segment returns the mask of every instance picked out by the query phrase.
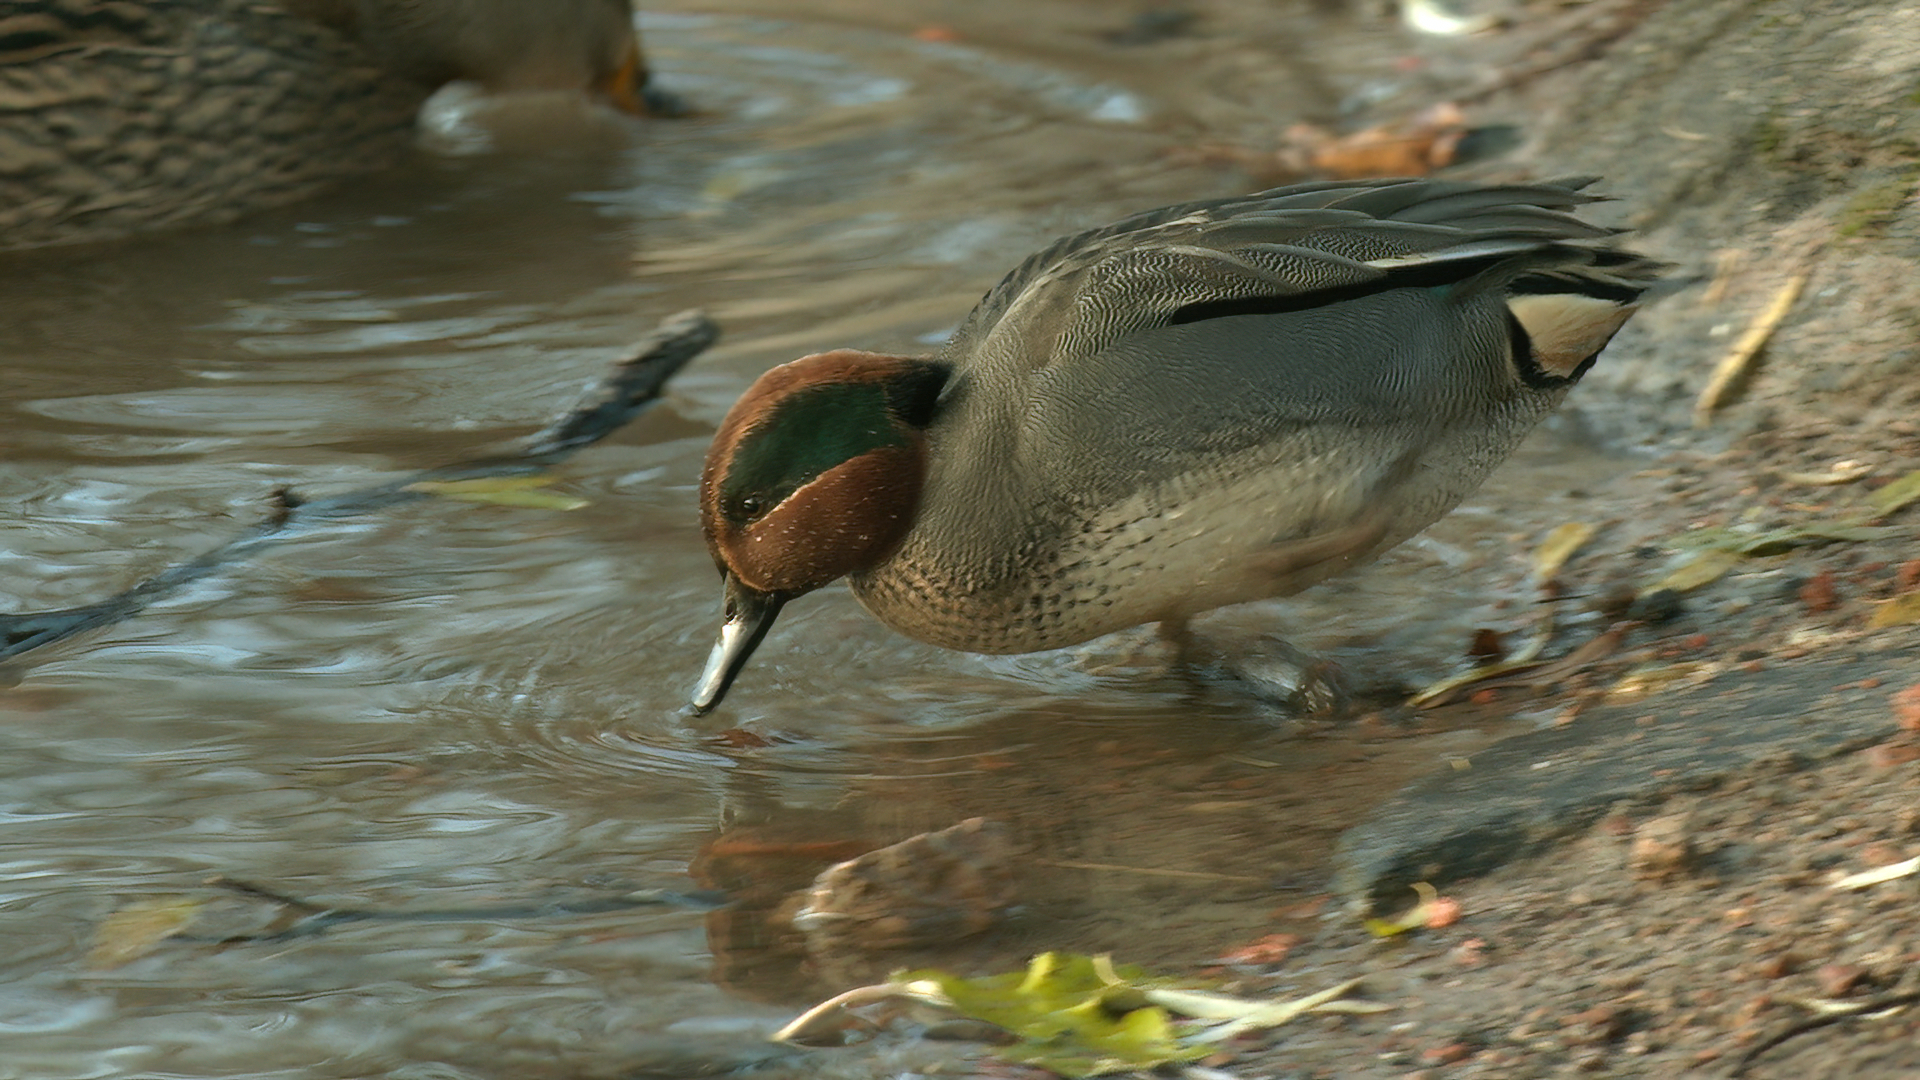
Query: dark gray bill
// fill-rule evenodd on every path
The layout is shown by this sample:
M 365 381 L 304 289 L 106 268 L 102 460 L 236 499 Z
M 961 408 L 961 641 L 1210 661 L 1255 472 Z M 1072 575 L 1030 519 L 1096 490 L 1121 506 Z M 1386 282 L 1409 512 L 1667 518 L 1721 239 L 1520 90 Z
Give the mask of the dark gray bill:
M 742 585 L 729 573 L 724 584 L 724 621 L 706 666 L 692 697 L 692 706 L 696 714 L 703 714 L 718 705 L 774 622 L 786 598 L 778 594 L 763 593 Z

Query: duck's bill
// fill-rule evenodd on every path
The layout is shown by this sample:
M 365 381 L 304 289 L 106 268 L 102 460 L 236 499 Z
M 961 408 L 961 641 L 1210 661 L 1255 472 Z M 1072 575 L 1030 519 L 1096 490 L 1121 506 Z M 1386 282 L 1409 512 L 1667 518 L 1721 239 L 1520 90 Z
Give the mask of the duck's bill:
M 763 593 L 740 584 L 730 573 L 724 584 L 724 621 L 706 666 L 692 697 L 692 706 L 696 714 L 706 713 L 718 705 L 774 622 L 786 598 L 780 594 Z
M 637 38 L 631 38 L 623 51 L 620 65 L 592 86 L 592 91 L 620 111 L 639 116 L 650 115 L 644 92 L 648 79 L 648 70 Z

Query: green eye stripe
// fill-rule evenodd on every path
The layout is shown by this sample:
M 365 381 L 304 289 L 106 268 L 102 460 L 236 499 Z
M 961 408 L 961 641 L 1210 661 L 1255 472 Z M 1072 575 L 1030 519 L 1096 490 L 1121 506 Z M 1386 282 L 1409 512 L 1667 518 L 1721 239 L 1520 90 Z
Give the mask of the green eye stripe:
M 780 403 L 765 420 L 739 442 L 720 488 L 722 506 L 732 517 L 749 517 L 739 511 L 748 495 L 759 498 L 762 512 L 777 505 L 792 493 L 827 470 L 877 448 L 906 445 L 906 438 L 893 421 L 885 385 L 876 383 L 849 383 L 816 387 L 795 394 Z

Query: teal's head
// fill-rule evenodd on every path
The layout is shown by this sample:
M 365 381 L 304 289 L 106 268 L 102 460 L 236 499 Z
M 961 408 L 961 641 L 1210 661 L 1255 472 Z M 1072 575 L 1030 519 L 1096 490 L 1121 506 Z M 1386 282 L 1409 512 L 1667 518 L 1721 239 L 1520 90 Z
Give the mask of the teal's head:
M 806 357 L 767 372 L 741 397 L 721 424 L 708 455 L 701 483 L 701 516 L 709 548 L 723 576 L 725 612 L 721 634 L 693 699 L 700 713 L 716 705 L 788 600 L 885 559 L 913 524 L 926 467 L 925 429 L 946 376 L 946 368 L 921 360 L 842 350 Z

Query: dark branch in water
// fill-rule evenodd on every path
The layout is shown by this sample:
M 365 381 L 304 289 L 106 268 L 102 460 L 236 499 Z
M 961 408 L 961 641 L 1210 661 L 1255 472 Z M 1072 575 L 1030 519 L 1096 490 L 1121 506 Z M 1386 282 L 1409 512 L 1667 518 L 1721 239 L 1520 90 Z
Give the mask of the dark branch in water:
M 1870 1017 L 1883 1012 L 1920 1003 L 1920 992 L 1905 992 L 1857 1002 L 1847 1002 L 1842 1010 L 1830 1012 L 1793 1024 L 1749 1049 L 1738 1058 L 1727 1075 L 1731 1078 L 1745 1078 L 1747 1069 L 1763 1054 L 1794 1038 L 1812 1031 L 1861 1017 Z
M 683 892 L 661 889 L 636 890 L 612 896 L 537 904 L 444 909 L 390 910 L 330 907 L 287 895 L 251 882 L 216 875 L 208 883 L 282 906 L 286 910 L 267 930 L 257 933 L 230 935 L 212 939 L 185 934 L 170 935 L 184 941 L 211 940 L 218 944 L 273 942 L 317 936 L 340 924 L 373 921 L 484 921 L 582 916 L 646 908 L 667 907 L 709 912 L 729 902 L 724 894 L 700 890 Z
M 103 601 L 65 609 L 0 616 L 0 662 L 93 629 L 125 621 L 162 598 L 295 533 L 299 528 L 356 516 L 430 496 L 414 487 L 422 483 L 534 474 L 618 430 L 658 398 L 668 378 L 718 339 L 718 327 L 697 310 L 669 317 L 579 403 L 512 453 L 419 472 L 395 481 L 328 497 L 306 498 L 283 486 L 274 490 L 266 517 L 223 545 L 147 579 Z

